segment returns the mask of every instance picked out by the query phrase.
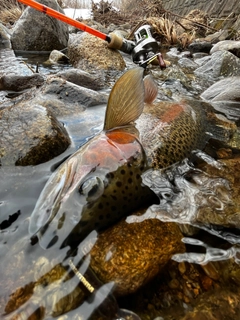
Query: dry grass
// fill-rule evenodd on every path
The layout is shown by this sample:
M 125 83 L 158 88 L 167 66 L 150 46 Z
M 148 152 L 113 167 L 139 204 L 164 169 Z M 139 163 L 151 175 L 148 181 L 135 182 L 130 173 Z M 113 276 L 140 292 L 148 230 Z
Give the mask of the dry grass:
M 162 42 L 166 44 L 171 44 L 173 45 L 178 43 L 177 33 L 176 32 L 176 28 L 174 22 L 164 17 L 157 18 L 155 17 L 151 17 L 147 19 L 147 23 L 151 25 L 153 29 L 153 36 L 157 38 Z
M 130 33 L 129 39 L 133 39 L 134 32 L 142 25 L 147 24 L 152 27 L 152 34 L 155 39 L 160 42 L 162 46 L 168 47 L 173 46 L 177 46 L 184 49 L 194 40 L 195 36 L 195 31 L 193 30 L 186 32 L 178 32 L 178 27 L 177 23 L 173 20 L 169 19 L 167 14 L 160 17 L 150 17 L 144 20 L 140 20 L 135 26 L 132 30 L 131 35 Z
M 22 13 L 22 10 L 19 8 L 16 7 L 14 8 L 3 10 L 0 11 L 0 20 L 2 24 L 8 27 L 9 27 L 15 23 L 20 17 Z
M 7 10 L 11 10 L 13 8 L 19 8 L 21 11 L 24 7 L 24 5 L 23 5 L 19 2 L 16 0 L 0 0 L 0 12 L 3 11 Z
M 9 27 L 15 23 L 20 17 L 22 13 L 25 8 L 25 6 L 16 0 L 0 0 L 0 22 L 4 25 L 8 27 Z M 63 1 L 61 0 L 57 0 L 60 6 L 62 5 Z
M 153 37 L 163 45 L 167 47 L 169 46 L 176 45 L 184 49 L 194 40 L 196 33 L 196 28 L 192 25 L 189 24 L 189 28 L 185 27 L 181 29 L 179 28 L 179 24 L 173 16 L 165 11 L 162 5 L 162 0 L 141 0 L 127 1 L 123 0 L 121 4 L 125 7 L 120 12 L 116 12 L 112 7 L 111 1 L 105 0 L 107 1 L 102 0 L 97 4 L 92 4 L 93 16 L 94 20 L 107 26 L 111 23 L 118 24 L 128 23 L 132 26 L 131 33 L 128 38 L 129 39 L 134 40 L 134 32 L 140 27 L 145 24 L 148 24 L 152 26 L 152 31 Z M 191 16 L 192 20 L 199 19 L 199 15 Z M 201 14 L 201 19 L 205 18 Z M 190 23 L 189 19 L 187 23 Z
M 22 13 L 24 8 L 25 7 L 18 2 L 19 1 L 11 0 L 0 0 L 0 19 L 1 23 L 9 27 L 10 26 L 12 25 L 18 20 Z
M 197 37 L 205 37 L 206 35 L 207 30 L 206 26 L 208 26 L 209 19 L 208 15 L 204 12 L 198 9 L 195 9 L 191 11 L 190 10 L 189 14 L 179 21 L 179 25 L 182 32 L 187 31 L 194 31 Z

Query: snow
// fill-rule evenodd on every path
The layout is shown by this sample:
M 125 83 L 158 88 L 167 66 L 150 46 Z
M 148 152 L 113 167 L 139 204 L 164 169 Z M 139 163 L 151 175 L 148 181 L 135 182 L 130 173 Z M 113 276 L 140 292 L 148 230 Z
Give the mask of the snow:
M 74 19 L 79 18 L 81 18 L 86 19 L 91 18 L 91 10 L 89 9 L 80 9 L 70 8 L 66 8 L 65 10 L 64 8 L 65 15 L 69 17 Z

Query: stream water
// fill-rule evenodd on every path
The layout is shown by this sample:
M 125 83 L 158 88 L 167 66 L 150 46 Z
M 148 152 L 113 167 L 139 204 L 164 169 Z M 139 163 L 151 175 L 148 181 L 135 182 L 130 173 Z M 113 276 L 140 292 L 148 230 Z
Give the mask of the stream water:
M 105 112 L 105 106 L 96 106 L 88 109 L 81 115 L 81 119 L 74 117 L 62 119 L 72 139 L 72 143 L 69 149 L 56 158 L 48 162 L 37 166 L 23 167 L 0 167 L 0 305 L 0 309 L 3 319 L 88 319 L 92 313 L 102 303 L 95 299 L 83 302 L 76 310 L 71 311 L 66 308 L 66 315 L 61 317 L 56 305 L 63 297 L 70 296 L 73 288 L 78 284 L 71 279 L 61 278 L 51 288 L 44 291 L 44 282 L 38 290 L 33 291 L 33 283 L 40 280 L 42 276 L 52 270 L 62 262 L 67 252 L 66 248 L 56 250 L 54 246 L 48 250 L 44 250 L 28 237 L 28 229 L 29 219 L 38 198 L 45 184 L 58 164 L 82 145 L 89 139 L 101 131 Z M 218 208 L 218 213 L 224 215 L 225 208 L 232 205 L 228 179 L 220 176 L 212 176 L 197 167 L 196 163 L 201 161 L 221 170 L 219 163 L 203 152 L 197 155 L 193 161 L 186 160 L 168 170 L 159 171 L 155 170 L 147 172 L 144 176 L 144 183 L 150 187 L 159 197 L 161 204 L 151 206 L 141 218 L 131 215 L 126 219 L 130 223 L 147 219 L 157 218 L 163 221 L 173 221 L 186 227 L 187 231 L 183 240 L 189 249 L 186 253 L 173 255 L 173 260 L 180 262 L 187 262 L 197 264 L 205 264 L 212 261 L 222 261 L 233 259 L 235 264 L 240 262 L 240 234 L 239 229 L 217 228 L 210 224 L 206 225 L 200 220 L 195 219 L 198 211 L 206 209 L 213 205 Z M 47 60 L 47 55 L 38 56 L 29 54 L 18 53 L 17 60 L 9 54 L 10 50 L 0 51 L 0 60 L 9 66 L 6 72 L 10 73 L 31 74 L 28 66 L 34 69 L 38 63 L 40 72 L 44 74 L 53 73 L 68 67 L 63 65 L 48 67 L 43 63 Z M 24 303 L 20 303 L 16 313 L 22 312 L 21 318 L 14 318 L 15 312 L 10 315 L 3 315 L 11 309 L 11 300 L 19 293 L 19 289 L 27 297 Z M 52 307 L 48 294 L 56 291 L 54 316 L 44 315 L 43 309 Z M 111 283 L 99 288 L 100 296 L 108 301 L 112 288 Z M 201 238 L 201 232 L 190 232 L 191 227 L 195 230 L 203 230 L 212 239 L 208 242 Z M 6 95 L 3 91 L 0 95 L 1 101 L 5 101 Z M 57 287 L 61 284 L 63 289 L 57 295 Z M 81 257 L 76 257 L 72 259 L 76 265 Z M 85 130 L 79 130 L 80 124 L 85 126 Z M 41 300 L 46 304 L 41 308 Z M 132 303 L 126 303 L 127 308 Z

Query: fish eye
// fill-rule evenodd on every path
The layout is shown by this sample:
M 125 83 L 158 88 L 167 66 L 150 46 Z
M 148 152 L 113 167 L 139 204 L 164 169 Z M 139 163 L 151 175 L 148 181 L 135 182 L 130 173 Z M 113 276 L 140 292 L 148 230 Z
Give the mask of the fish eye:
M 79 193 L 87 197 L 87 200 L 92 201 L 96 200 L 97 198 L 103 194 L 104 188 L 104 184 L 102 180 L 98 177 L 90 177 L 90 178 L 83 182 L 83 183 L 79 188 Z

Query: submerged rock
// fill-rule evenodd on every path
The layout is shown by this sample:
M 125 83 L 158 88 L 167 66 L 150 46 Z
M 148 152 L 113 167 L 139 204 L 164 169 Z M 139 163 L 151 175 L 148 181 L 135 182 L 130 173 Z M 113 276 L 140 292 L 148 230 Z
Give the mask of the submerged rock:
M 50 160 L 65 151 L 70 144 L 70 139 L 65 129 L 61 123 L 41 105 L 34 105 L 30 102 L 26 102 L 24 103 L 19 103 L 18 105 L 3 109 L 0 113 L 0 130 L 1 134 L 0 145 L 0 161 L 1 165 L 20 165 L 24 166 L 31 165 L 36 165 Z
M 51 51 L 55 49 L 60 50 L 67 47 L 68 39 L 69 35 L 68 30 L 68 25 L 43 13 L 36 10 L 30 7 L 27 7 L 18 21 L 14 27 L 13 32 L 11 38 L 12 46 L 14 50 L 32 51 Z M 41 3 L 58 11 L 62 13 L 65 13 L 60 7 L 55 0 L 42 0 Z
M 104 305 L 101 307 L 107 319 L 113 319 L 109 315 L 110 309 L 118 306 L 113 296 L 106 297 L 108 284 L 116 283 L 116 289 L 115 293 L 123 295 L 135 291 L 159 273 L 171 258 L 173 254 L 185 251 L 185 246 L 181 241 L 182 235 L 177 225 L 173 223 L 165 223 L 154 219 L 138 223 L 129 224 L 124 221 L 100 234 L 98 240 L 90 237 L 79 246 L 77 256 L 64 258 L 64 252 L 59 252 L 59 257 L 52 258 L 53 251 L 47 250 L 40 256 L 34 257 L 31 266 L 24 260 L 25 252 L 31 250 L 28 242 L 23 246 L 16 265 L 21 271 L 21 278 L 16 282 L 21 283 L 21 287 L 17 287 L 5 301 L 4 310 L 7 314 L 15 311 L 14 316 L 19 317 L 31 311 L 33 319 L 38 319 L 39 315 L 36 310 L 42 309 L 45 315 L 56 317 L 68 312 L 78 307 L 86 300 L 90 293 L 83 284 L 85 280 L 100 295 L 105 294 Z M 70 259 L 84 278 L 82 282 L 73 272 L 69 272 Z M 88 269 L 89 263 L 99 279 Z M 85 311 L 80 308 L 76 313 L 80 314 Z M 7 273 L 11 274 L 12 264 L 8 269 Z M 66 319 L 72 319 L 70 314 L 66 314 Z M 89 257 L 83 258 L 86 253 L 89 253 Z M 63 263 L 59 261 L 62 254 Z M 12 261 L 12 257 L 6 262 Z M 25 264 L 26 270 L 22 269 Z M 13 288 L 14 283 L 10 283 Z
M 240 318 L 240 292 L 239 288 L 234 287 L 233 289 L 229 288 L 217 288 L 214 290 L 204 293 L 199 297 L 195 303 L 195 307 L 194 307 L 192 312 L 190 312 L 185 316 L 179 319 L 182 320 L 222 320 L 226 319 L 233 320 Z
M 117 295 L 124 295 L 132 293 L 136 291 L 158 274 L 171 258 L 173 254 L 186 251 L 184 245 L 181 241 L 182 235 L 179 228 L 176 224 L 162 222 L 156 219 L 151 219 L 140 222 L 130 223 L 122 221 L 99 235 L 98 239 L 91 252 L 91 266 L 100 280 L 106 283 L 110 281 L 115 281 L 116 287 L 114 291 Z
M 204 199 L 205 205 L 199 208 L 198 212 L 195 219 L 196 222 L 202 225 L 210 225 L 214 226 L 238 229 L 240 228 L 240 200 L 239 193 L 240 157 L 238 156 L 231 159 L 221 159 L 222 168 L 217 168 L 209 164 L 204 165 L 201 169 L 209 176 L 207 177 L 203 177 L 202 183 L 214 187 L 211 194 L 208 196 L 206 191 L 205 201 Z

